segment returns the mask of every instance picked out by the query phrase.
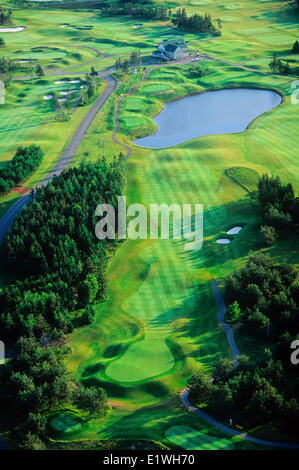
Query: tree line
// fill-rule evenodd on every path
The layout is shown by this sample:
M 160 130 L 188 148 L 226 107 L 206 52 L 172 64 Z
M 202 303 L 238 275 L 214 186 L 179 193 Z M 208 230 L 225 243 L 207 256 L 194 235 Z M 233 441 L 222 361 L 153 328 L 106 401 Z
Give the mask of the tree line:
M 233 315 L 233 321 L 242 321 L 251 334 L 265 340 L 277 343 L 282 340 L 287 335 L 292 341 L 299 332 L 298 324 L 299 318 L 299 295 L 298 270 L 291 265 L 281 262 L 281 263 L 266 255 L 259 253 L 250 257 L 248 262 L 245 267 L 228 277 L 225 282 L 225 299 L 226 305 L 238 305 L 239 312 L 234 307 L 232 313 L 229 306 L 228 313 L 229 320 Z
M 299 227 L 299 198 L 295 196 L 294 190 L 292 184 L 282 184 L 279 177 L 272 177 L 265 173 L 259 180 L 258 186 L 257 199 L 262 220 L 261 232 L 265 245 L 272 245 L 276 240 L 278 236 L 286 236 L 297 231 Z
M 202 375 L 192 377 L 189 382 L 190 396 L 195 404 L 205 404 L 211 413 L 225 419 L 233 417 L 238 423 L 254 426 L 272 422 L 283 432 L 296 433 L 299 416 L 299 383 L 290 360 L 290 345 L 294 339 L 299 339 L 299 293 L 298 270 L 287 263 L 281 263 L 260 252 L 251 256 L 244 267 L 226 279 L 224 297 L 227 307 L 226 316 L 228 321 L 241 322 L 241 330 L 247 336 L 256 336 L 263 349 L 249 357 L 240 356 L 237 367 L 233 367 L 233 362 L 227 359 L 220 360 L 214 364 L 212 380 Z
M 73 329 L 70 312 L 79 309 L 85 309 L 91 304 L 104 298 L 106 284 L 105 273 L 108 253 L 113 247 L 97 240 L 94 233 L 96 223 L 95 208 L 97 204 L 108 202 L 117 207 L 117 196 L 121 195 L 124 182 L 123 173 L 123 156 L 121 155 L 108 165 L 104 158 L 93 164 L 83 164 L 76 168 L 70 168 L 44 186 L 35 190 L 32 201 L 18 216 L 9 230 L 5 242 L 5 248 L 7 269 L 18 274 L 17 281 L 7 286 L 0 296 L 0 328 L 3 332 L 4 339 L 10 342 L 15 341 L 20 335 L 33 336 L 38 340 L 44 335 L 54 340 Z
M 101 203 L 111 203 L 117 210 L 117 199 L 124 187 L 123 165 L 124 159 L 121 153 L 109 165 L 103 157 L 94 164 L 84 163 L 78 167 L 67 169 L 46 185 L 32 192 L 32 200 L 16 218 L 6 238 L 5 247 L 7 268 L 13 270 L 17 280 L 5 287 L 0 296 L 0 321 L 1 339 L 13 347 L 14 355 L 0 370 L 0 407 L 11 410 L 12 417 L 18 425 L 19 440 L 25 448 L 38 449 L 44 448 L 46 421 L 44 414 L 54 406 L 71 404 L 86 412 L 86 416 L 106 414 L 108 408 L 105 392 L 100 388 L 86 387 L 72 383 L 72 378 L 62 361 L 69 351 L 69 347 L 58 347 L 59 341 L 75 327 L 71 312 L 79 309 L 84 324 L 94 321 L 95 312 L 92 303 L 104 299 L 106 284 L 105 273 L 107 262 L 117 243 L 97 240 L 94 233 L 96 206 Z
M 159 20 L 164 21 L 169 18 L 169 14 L 168 9 L 160 5 L 155 4 L 152 0 L 147 0 L 142 3 L 140 1 L 136 3 L 127 1 L 125 2 L 120 1 L 112 4 L 107 5 L 107 3 L 101 4 L 101 13 L 104 15 L 114 16 L 123 15 L 134 17 L 142 19 Z
M 28 147 L 19 147 L 16 152 L 13 158 L 6 167 L 0 169 L 0 193 L 4 193 L 10 191 L 12 188 L 28 179 L 40 165 L 42 161 L 44 155 L 40 147 L 35 145 L 32 145 Z
M 185 9 L 178 9 L 172 19 L 172 21 L 177 27 L 189 32 L 197 33 L 198 32 L 207 33 L 211 33 L 215 35 L 221 35 L 222 22 L 218 18 L 218 30 L 213 23 L 210 15 L 208 14 L 203 15 L 195 14 L 188 16 Z
M 286 378 L 285 365 L 279 360 L 274 357 L 270 349 L 265 349 L 256 360 L 243 355 L 239 359 L 237 367 L 233 367 L 232 361 L 225 359 L 220 360 L 214 364 L 212 380 L 202 375 L 193 376 L 188 381 L 191 403 L 204 405 L 206 410 L 214 416 L 227 420 L 232 419 L 233 425 L 237 424 L 247 426 L 255 426 L 270 423 L 275 426 L 283 433 L 298 435 L 299 405 L 298 401 L 299 391 L 299 383 L 293 378 L 288 380 L 288 385 L 286 385 Z

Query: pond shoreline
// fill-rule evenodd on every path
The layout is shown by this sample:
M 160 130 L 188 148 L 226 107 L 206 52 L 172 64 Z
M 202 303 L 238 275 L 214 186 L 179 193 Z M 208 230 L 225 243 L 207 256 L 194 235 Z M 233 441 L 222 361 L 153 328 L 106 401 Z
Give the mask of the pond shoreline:
M 280 96 L 280 102 L 273 107 L 259 114 L 255 117 L 249 122 L 244 130 L 232 133 L 239 133 L 247 131 L 255 122 L 258 118 L 271 111 L 275 109 L 286 101 L 286 98 L 282 92 L 278 88 L 272 87 L 267 87 L 256 85 L 251 85 L 249 86 L 237 84 L 236 85 L 226 86 L 219 86 L 196 93 L 184 95 L 177 97 L 171 99 L 164 102 L 162 109 L 150 117 L 156 127 L 156 129 L 152 133 L 139 137 L 132 142 L 135 146 L 146 149 L 151 148 L 154 150 L 158 150 L 159 148 L 150 147 L 146 147 L 141 144 L 135 143 L 139 140 L 149 137 L 154 136 L 160 129 L 159 125 L 154 121 L 155 117 L 161 114 L 166 108 L 168 104 L 190 98 L 207 94 L 207 93 L 228 90 L 256 90 L 265 91 L 275 93 Z M 186 142 L 203 136 L 197 136 L 199 137 L 194 137 L 183 142 L 165 147 L 160 147 L 164 149 L 171 148 L 176 145 L 180 145 Z M 231 133 L 214 133 L 216 134 L 209 134 L 205 136 L 217 135 L 227 135 Z

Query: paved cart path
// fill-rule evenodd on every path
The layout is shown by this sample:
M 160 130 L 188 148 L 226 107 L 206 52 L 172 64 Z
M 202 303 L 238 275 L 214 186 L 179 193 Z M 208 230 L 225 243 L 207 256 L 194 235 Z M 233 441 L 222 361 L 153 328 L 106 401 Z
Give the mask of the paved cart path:
M 107 86 L 102 94 L 85 116 L 79 125 L 67 147 L 60 159 L 52 170 L 48 173 L 46 177 L 38 183 L 37 187 L 41 187 L 50 181 L 55 175 L 59 175 L 70 163 L 75 153 L 83 139 L 86 133 L 96 116 L 113 92 L 115 90 L 117 82 L 112 78 L 106 75 Z M 22 196 L 11 206 L 0 220 L 0 244 L 1 244 L 6 234 L 8 229 L 16 217 L 21 211 L 25 205 L 31 200 L 31 194 L 26 194 Z
M 190 411 L 220 430 L 232 436 L 237 436 L 248 441 L 259 445 L 284 449 L 294 449 L 299 450 L 299 445 L 295 444 L 274 442 L 260 439 L 254 437 L 236 430 L 223 424 L 205 412 L 193 405 L 189 400 L 189 391 L 187 387 L 180 391 L 180 399 L 183 405 Z M 218 286 L 216 281 L 212 279 L 212 286 L 218 306 L 218 318 L 227 335 L 229 345 L 233 355 L 235 367 L 238 363 L 238 358 L 240 355 L 238 348 L 235 341 L 233 332 L 229 325 L 225 321 L 224 317 L 225 313 L 225 306 Z

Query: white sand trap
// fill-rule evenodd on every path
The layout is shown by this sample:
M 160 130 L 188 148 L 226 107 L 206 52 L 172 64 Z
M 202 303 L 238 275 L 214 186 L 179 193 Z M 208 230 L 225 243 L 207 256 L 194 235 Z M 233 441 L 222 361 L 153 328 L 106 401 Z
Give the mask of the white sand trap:
M 73 84 L 77 84 L 81 82 L 81 80 L 77 79 L 73 80 L 72 79 L 69 83 Z
M 50 95 L 44 95 L 44 97 L 42 97 L 46 100 L 50 100 L 53 99 L 53 95 L 49 94 Z
M 143 24 L 137 24 L 132 27 L 135 29 L 140 28 L 142 25 Z
M 87 88 L 87 85 L 81 85 L 80 88 L 81 89 Z
M 221 244 L 229 244 L 230 242 L 230 240 L 225 238 L 220 238 L 222 239 L 218 239 L 217 238 L 216 243 Z
M 59 92 L 61 93 L 59 94 L 64 95 L 69 95 L 73 93 L 77 92 L 77 90 L 74 90 L 68 91 L 63 90 Z
M 242 227 L 237 226 L 230 229 L 230 230 L 226 232 L 227 234 L 231 235 L 238 234 L 242 229 Z
M 63 103 L 64 102 L 68 100 L 65 98 L 59 98 L 58 101 L 59 103 Z
M 54 84 L 68 84 L 69 82 L 70 81 L 63 80 L 59 80 L 54 82 L 56 83 Z
M 23 31 L 27 28 L 23 26 L 20 27 L 3 28 L 0 28 L 0 33 L 1 33 L 18 32 Z
M 35 62 L 35 59 L 30 59 L 32 60 L 20 60 L 14 62 L 17 63 L 22 64 Z

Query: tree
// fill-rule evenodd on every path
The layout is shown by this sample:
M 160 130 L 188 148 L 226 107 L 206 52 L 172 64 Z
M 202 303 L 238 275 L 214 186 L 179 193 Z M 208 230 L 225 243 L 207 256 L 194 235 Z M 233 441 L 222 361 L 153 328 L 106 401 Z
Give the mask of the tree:
M 231 304 L 230 304 L 226 310 L 226 318 L 230 321 L 234 323 L 239 321 L 241 317 L 241 310 L 237 301 L 235 301 Z
M 127 59 L 125 59 L 122 63 L 122 68 L 124 73 L 127 74 L 128 74 L 129 68 L 129 63 Z
M 44 442 L 35 434 L 28 432 L 28 433 L 23 440 L 20 446 L 22 448 L 28 450 L 46 450 L 46 446 Z
M 29 413 L 27 419 L 22 428 L 22 432 L 27 433 L 31 433 L 40 436 L 44 435 L 46 427 L 47 420 L 46 416 L 43 415 L 39 413 Z
M 277 238 L 277 234 L 275 228 L 271 226 L 266 225 L 262 225 L 260 229 L 260 233 L 262 237 L 263 244 L 267 246 L 270 246 L 274 244 Z
M 91 77 L 95 77 L 99 75 L 98 74 L 95 69 L 93 65 L 91 68 L 90 75 Z
M 277 73 L 285 75 L 289 74 L 291 71 L 290 67 L 288 63 L 289 62 L 284 63 L 279 59 L 277 58 L 277 54 L 275 51 L 273 54 L 272 60 L 269 64 L 269 66 L 273 72 L 273 73 Z
M 199 375 L 192 376 L 188 381 L 188 387 L 192 397 L 193 397 L 194 401 L 201 403 L 205 403 L 208 401 L 211 388 L 212 384 L 211 380 L 203 375 L 199 374 Z
M 84 305 L 93 303 L 95 301 L 98 291 L 99 288 L 97 279 L 95 275 L 89 273 L 81 285 L 80 290 L 80 298 L 83 304 Z
M 254 393 L 250 401 L 249 406 L 249 410 L 256 416 L 256 420 L 263 420 L 263 418 L 275 418 L 281 410 L 283 402 L 283 397 L 278 392 L 276 388 L 270 384 L 267 380 L 263 378 L 260 382 L 257 389 Z
M 73 401 L 76 406 L 81 409 L 89 412 L 90 415 L 99 416 L 105 416 L 108 410 L 107 399 L 105 392 L 102 388 L 91 387 L 87 388 L 82 385 L 80 385 L 74 389 L 73 394 Z
M 296 54 L 299 53 L 299 44 L 298 40 L 296 40 L 293 45 L 292 49 L 292 53 Z
M 0 37 L 0 46 L 4 46 L 5 45 L 5 41 L 4 38 Z
M 37 63 L 35 70 L 35 72 L 36 76 L 41 77 L 45 75 L 43 68 L 38 64 Z
M 218 378 L 222 378 L 227 377 L 230 375 L 232 368 L 232 361 L 226 358 L 222 358 L 224 359 L 219 359 L 218 361 L 214 363 L 213 372 L 213 377 Z

